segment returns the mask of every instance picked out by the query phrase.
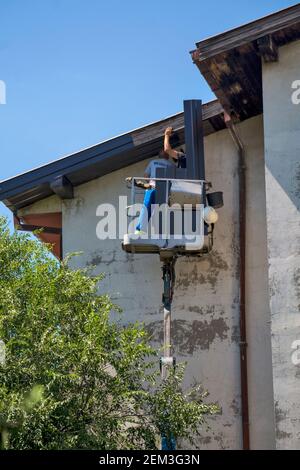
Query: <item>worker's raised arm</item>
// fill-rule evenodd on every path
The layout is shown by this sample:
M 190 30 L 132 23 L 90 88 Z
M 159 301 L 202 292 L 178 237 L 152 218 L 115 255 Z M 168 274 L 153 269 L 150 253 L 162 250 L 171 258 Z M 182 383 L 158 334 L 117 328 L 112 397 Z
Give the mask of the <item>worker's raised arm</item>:
M 164 151 L 172 158 L 176 160 L 179 158 L 180 153 L 175 150 L 171 148 L 170 141 L 170 136 L 171 136 L 173 131 L 172 127 L 167 127 L 169 128 L 166 128 L 164 136 Z

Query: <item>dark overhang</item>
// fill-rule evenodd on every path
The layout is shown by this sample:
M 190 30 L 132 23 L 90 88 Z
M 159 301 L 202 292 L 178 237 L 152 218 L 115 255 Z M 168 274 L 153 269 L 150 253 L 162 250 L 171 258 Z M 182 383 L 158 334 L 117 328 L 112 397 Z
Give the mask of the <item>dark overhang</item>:
M 300 3 L 293 6 L 247 24 L 207 39 L 196 43 L 196 50 L 191 52 L 193 60 L 224 108 L 234 119 L 241 121 L 259 114 L 263 113 L 261 57 L 267 62 L 278 60 L 278 47 L 300 38 Z
M 164 131 L 167 126 L 172 126 L 176 132 L 174 145 L 182 145 L 184 141 L 184 116 L 182 112 L 141 128 L 103 142 L 40 167 L 4 181 L 0 182 L 0 199 L 10 209 L 14 212 L 21 208 L 57 193 L 61 198 L 70 198 L 73 194 L 73 187 L 84 183 L 111 172 L 154 156 L 162 148 Z M 203 118 L 204 134 L 208 135 L 224 128 L 223 109 L 217 100 L 203 104 Z

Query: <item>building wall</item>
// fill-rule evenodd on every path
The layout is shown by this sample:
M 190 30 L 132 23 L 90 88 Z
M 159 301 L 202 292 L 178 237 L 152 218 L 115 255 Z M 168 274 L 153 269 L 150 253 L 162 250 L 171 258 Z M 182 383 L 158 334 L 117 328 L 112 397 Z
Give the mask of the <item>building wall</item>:
M 263 77 L 266 183 L 268 241 L 270 302 L 272 325 L 272 347 L 274 382 L 274 395 L 276 415 L 276 444 L 278 449 L 300 449 L 300 367 L 299 363 L 300 356 L 292 347 L 294 341 L 300 340 L 300 166 L 300 105 L 292 104 L 292 83 L 296 80 L 300 80 L 300 40 L 280 48 L 278 62 L 263 65 Z
M 268 281 L 268 261 L 266 223 L 265 180 L 264 169 L 263 122 L 262 116 L 245 122 L 239 126 L 239 132 L 245 147 L 247 165 L 246 172 L 247 199 L 246 204 L 246 313 L 248 352 L 248 379 L 249 401 L 250 440 L 250 449 L 275 449 L 275 435 L 272 362 Z
M 213 252 L 203 259 L 181 258 L 176 263 L 176 283 L 172 314 L 172 332 L 174 353 L 178 361 L 187 361 L 186 384 L 200 382 L 210 393 L 209 400 L 219 402 L 223 413 L 210 421 L 211 430 L 203 433 L 198 446 L 209 449 L 238 449 L 242 447 L 239 353 L 239 279 L 238 256 L 239 249 L 238 232 L 238 193 L 237 152 L 228 131 L 224 130 L 205 138 L 206 166 L 207 180 L 212 181 L 215 189 L 224 191 L 224 207 L 219 212 L 219 220 L 215 230 L 215 242 Z M 63 218 L 63 253 L 83 251 L 83 254 L 73 259 L 73 266 L 95 266 L 95 272 L 106 272 L 106 277 L 100 289 L 110 292 L 113 298 L 123 309 L 124 321 L 143 321 L 153 336 L 153 342 L 159 347 L 162 343 L 162 314 L 161 299 L 162 285 L 160 264 L 158 255 L 134 255 L 123 253 L 119 240 L 98 240 L 96 236 L 96 208 L 100 203 L 109 202 L 118 205 L 118 195 L 127 193 L 123 178 L 130 175 L 142 175 L 147 162 L 143 162 L 112 173 L 75 188 L 75 199 L 62 202 Z M 274 423 L 268 291 L 264 170 L 263 125 L 261 116 L 243 123 L 238 128 L 246 147 L 248 196 L 247 201 L 247 309 L 250 427 L 252 448 L 274 448 Z

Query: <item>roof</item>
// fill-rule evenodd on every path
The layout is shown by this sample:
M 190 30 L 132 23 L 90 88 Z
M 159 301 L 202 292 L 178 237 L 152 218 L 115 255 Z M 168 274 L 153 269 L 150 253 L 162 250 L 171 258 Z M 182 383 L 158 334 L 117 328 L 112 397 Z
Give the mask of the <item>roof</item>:
M 262 56 L 265 62 L 278 61 L 278 47 L 282 46 L 300 38 L 300 3 L 293 6 L 233 29 L 196 43 L 196 49 L 191 52 L 193 60 L 217 97 L 226 111 L 237 120 L 241 121 L 262 113 L 263 109 L 262 90 Z
M 193 60 L 205 78 L 218 99 L 203 105 L 204 134 L 208 135 L 225 127 L 223 116 L 224 110 L 236 120 L 241 121 L 262 113 L 263 108 L 262 91 L 262 72 L 261 57 L 267 62 L 278 60 L 278 47 L 300 38 L 300 3 L 294 6 L 197 43 L 195 50 L 191 52 Z M 157 154 L 163 143 L 163 134 L 166 126 L 171 126 L 176 130 L 177 138 L 176 145 L 181 145 L 184 141 L 184 113 L 179 113 L 162 120 L 105 141 L 4 181 L 0 182 L 0 199 L 14 212 L 35 202 L 56 193 L 66 197 L 72 197 L 73 187 L 129 165 L 149 158 Z
M 176 145 L 184 144 L 184 113 L 182 112 L 156 122 L 79 151 L 37 168 L 14 177 L 0 182 L 0 200 L 10 209 L 14 212 L 35 202 L 62 191 L 65 197 L 71 197 L 73 187 L 127 166 L 154 156 L 162 148 L 164 131 L 167 126 L 171 126 L 175 129 Z M 223 110 L 220 103 L 216 100 L 202 105 L 204 134 L 208 135 L 225 127 L 223 116 Z

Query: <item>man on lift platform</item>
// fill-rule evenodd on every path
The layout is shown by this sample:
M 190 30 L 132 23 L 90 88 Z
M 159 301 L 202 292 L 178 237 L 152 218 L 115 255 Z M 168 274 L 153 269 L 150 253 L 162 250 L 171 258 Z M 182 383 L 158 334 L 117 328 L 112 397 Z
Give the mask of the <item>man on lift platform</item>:
M 164 148 L 159 152 L 158 156 L 159 158 L 151 161 L 147 166 L 144 173 L 144 178 L 150 178 L 150 181 L 145 182 L 143 181 L 135 181 L 136 186 L 140 187 L 146 190 L 144 196 L 143 207 L 141 211 L 138 223 L 136 227 L 136 234 L 141 234 L 145 233 L 145 229 L 152 214 L 151 206 L 155 204 L 156 195 L 155 180 L 151 180 L 151 178 L 155 178 L 157 168 L 161 168 L 165 169 L 175 165 L 180 168 L 186 168 L 186 157 L 183 152 L 172 149 L 169 141 L 173 131 L 172 126 L 165 129 L 164 138 Z M 130 177 L 125 180 L 130 183 L 133 179 Z M 174 161 L 173 162 L 169 160 L 170 158 Z

